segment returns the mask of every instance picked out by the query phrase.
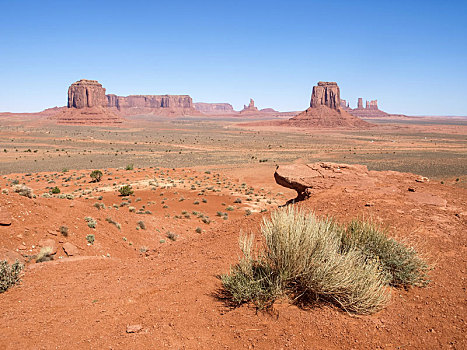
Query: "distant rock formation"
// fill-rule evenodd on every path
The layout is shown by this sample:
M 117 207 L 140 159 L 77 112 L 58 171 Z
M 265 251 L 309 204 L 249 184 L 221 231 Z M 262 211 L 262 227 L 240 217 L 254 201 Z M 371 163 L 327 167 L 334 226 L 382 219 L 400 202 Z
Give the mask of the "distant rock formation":
M 276 114 L 281 112 L 275 110 L 272 108 L 263 108 L 265 109 L 261 109 L 260 112 L 265 113 L 274 113 Z
M 68 102 L 67 107 L 51 115 L 49 119 L 54 120 L 60 124 L 106 125 L 119 124 L 124 120 L 119 116 L 111 112 L 107 107 L 107 101 L 105 95 L 105 90 L 100 83 L 94 80 L 90 80 L 82 79 L 72 84 L 68 90 Z
M 198 111 L 207 114 L 233 114 L 237 113 L 233 108 L 232 104 L 226 103 L 210 103 L 196 102 L 198 103 L 193 103 L 193 107 Z
M 192 98 L 188 95 L 141 95 L 119 96 L 111 94 L 106 95 L 108 108 L 113 108 L 117 110 L 123 115 L 127 116 L 134 115 L 152 114 L 159 115 L 199 115 L 198 111 L 193 106 Z
M 387 117 L 390 115 L 383 111 L 379 110 L 378 105 L 378 101 L 376 100 L 366 101 L 365 107 L 363 107 L 363 98 L 358 98 L 357 108 L 354 109 L 350 108 L 348 104 L 344 106 L 341 100 L 341 108 L 342 108 L 351 114 L 355 116 L 363 118 L 382 117 Z
M 254 100 L 250 98 L 250 102 L 248 106 L 244 105 L 244 107 L 242 111 L 239 112 L 242 114 L 256 113 L 259 112 L 258 108 L 256 107 L 255 106 Z
M 105 88 L 101 87 L 103 86 L 95 80 L 91 80 L 81 79 L 70 86 L 68 90 L 68 108 L 73 108 L 100 107 L 106 107 L 107 103 L 105 96 Z
M 323 82 L 319 81 L 317 86 L 313 87 L 310 105 L 311 108 L 316 108 L 322 106 L 326 106 L 330 108 L 335 110 L 339 109 L 340 105 L 340 90 L 336 82 Z
M 350 114 L 341 107 L 340 92 L 339 88 L 336 82 L 318 82 L 317 86 L 313 87 L 311 99 L 309 108 L 286 122 L 288 125 L 300 127 L 316 127 L 329 128 L 338 127 L 357 128 L 368 127 L 372 125 Z

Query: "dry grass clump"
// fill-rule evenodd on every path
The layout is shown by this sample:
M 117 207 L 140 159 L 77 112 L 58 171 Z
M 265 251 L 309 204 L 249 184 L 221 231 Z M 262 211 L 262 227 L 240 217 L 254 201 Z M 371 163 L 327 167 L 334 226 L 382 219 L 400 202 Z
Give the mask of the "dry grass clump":
M 42 247 L 40 251 L 36 256 L 36 263 L 38 263 L 53 260 L 53 254 L 52 256 L 53 249 L 52 247 L 46 246 L 44 247 Z
M 234 304 L 253 302 L 259 308 L 269 307 L 279 296 L 288 295 L 303 306 L 322 301 L 329 302 L 353 313 L 364 314 L 374 313 L 386 305 L 390 297 L 389 285 L 423 285 L 427 283 L 426 274 L 428 267 L 416 254 L 415 250 L 390 238 L 370 224 L 355 221 L 346 227 L 327 219 L 320 219 L 313 214 L 294 209 L 290 207 L 273 212 L 270 220 L 265 219 L 261 228 L 265 246 L 253 250 L 253 236 L 241 236 L 240 245 L 243 255 L 238 264 L 232 267 L 230 273 L 220 276 L 225 290 Z
M 0 260 L 0 293 L 4 292 L 8 289 L 15 284 L 19 282 L 20 278 L 20 273 L 23 269 L 23 265 L 18 261 L 10 265 L 8 263 L 6 260 Z
M 20 195 L 28 198 L 32 198 L 34 197 L 33 190 L 30 188 L 24 185 L 15 185 L 13 189 L 15 190 L 13 191 L 17 193 Z

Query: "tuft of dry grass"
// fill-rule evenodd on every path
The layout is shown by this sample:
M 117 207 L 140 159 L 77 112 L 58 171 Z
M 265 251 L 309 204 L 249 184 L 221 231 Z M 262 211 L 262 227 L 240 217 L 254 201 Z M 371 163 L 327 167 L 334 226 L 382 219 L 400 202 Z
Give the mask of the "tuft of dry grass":
M 36 256 L 36 263 L 38 263 L 53 260 L 52 251 L 53 251 L 52 247 L 46 246 L 44 247 L 42 247 L 38 254 Z
M 329 302 L 349 312 L 360 314 L 370 314 L 382 309 L 390 299 L 389 285 L 400 286 L 416 285 L 421 286 L 427 283 L 426 272 L 428 267 L 417 255 L 414 249 L 392 239 L 373 225 L 356 221 L 346 226 L 339 225 L 330 219 L 321 219 L 312 213 L 288 207 L 273 212 L 270 219 L 264 219 L 261 230 L 265 243 L 253 250 L 253 236 L 240 236 L 240 245 L 243 255 L 238 264 L 232 267 L 230 273 L 220 276 L 225 290 L 235 304 L 252 302 L 260 308 L 269 307 L 278 296 L 287 295 L 302 305 L 313 304 L 320 301 Z

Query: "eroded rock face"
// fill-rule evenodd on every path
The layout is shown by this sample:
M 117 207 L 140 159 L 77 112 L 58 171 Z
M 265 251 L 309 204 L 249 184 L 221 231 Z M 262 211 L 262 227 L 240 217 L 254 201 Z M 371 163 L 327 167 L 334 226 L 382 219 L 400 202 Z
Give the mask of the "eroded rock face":
M 75 108 L 100 107 L 104 107 L 108 104 L 105 95 L 105 90 L 99 82 L 95 80 L 89 80 L 83 79 L 74 83 L 69 87 L 68 92 L 68 108 Z
M 340 164 L 328 162 L 319 162 L 321 163 L 303 164 L 294 164 L 278 166 L 274 174 L 275 179 L 278 184 L 287 188 L 294 189 L 297 193 L 297 200 L 308 198 L 312 189 L 327 189 L 333 186 L 336 181 L 343 182 L 362 181 L 362 179 L 368 176 L 368 170 L 366 166 L 360 165 L 356 165 Z
M 200 113 L 193 107 L 192 98 L 188 95 L 141 95 L 119 96 L 111 94 L 106 96 L 107 102 L 107 107 L 114 108 L 123 115 L 156 114 L 164 115 L 173 113 L 183 115 L 196 115 Z
M 109 125 L 120 124 L 124 121 L 122 117 L 112 112 L 107 106 L 107 99 L 105 94 L 105 90 L 100 83 L 94 80 L 90 80 L 82 79 L 72 84 L 68 90 L 68 108 L 60 109 L 55 113 L 50 114 L 49 119 L 54 120 L 59 124 L 84 125 Z
M 336 110 L 340 108 L 340 91 L 338 86 L 336 82 L 324 82 L 320 81 L 317 86 L 313 87 L 310 105 L 312 107 L 326 106 L 332 109 Z

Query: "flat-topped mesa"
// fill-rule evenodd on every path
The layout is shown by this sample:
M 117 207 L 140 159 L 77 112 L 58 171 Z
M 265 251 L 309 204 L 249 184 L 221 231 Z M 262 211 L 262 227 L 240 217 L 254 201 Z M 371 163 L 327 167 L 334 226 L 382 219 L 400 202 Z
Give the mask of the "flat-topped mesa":
M 70 85 L 68 92 L 68 108 L 75 108 L 98 107 L 106 107 L 107 105 L 105 94 L 106 91 L 98 81 L 93 80 L 82 79 Z
M 193 106 L 197 111 L 208 114 L 232 114 L 236 113 L 234 110 L 232 105 L 228 103 L 210 103 L 196 102 L 198 103 L 193 103 Z
M 108 108 L 115 108 L 124 115 L 151 114 L 165 114 L 169 113 L 190 114 L 196 115 L 197 113 L 193 106 L 192 98 L 188 95 L 141 95 L 119 96 L 111 94 L 106 95 Z
M 311 108 L 315 108 L 323 105 L 335 110 L 340 109 L 340 91 L 338 86 L 336 82 L 324 82 L 320 81 L 317 86 L 313 87 L 310 105 Z

